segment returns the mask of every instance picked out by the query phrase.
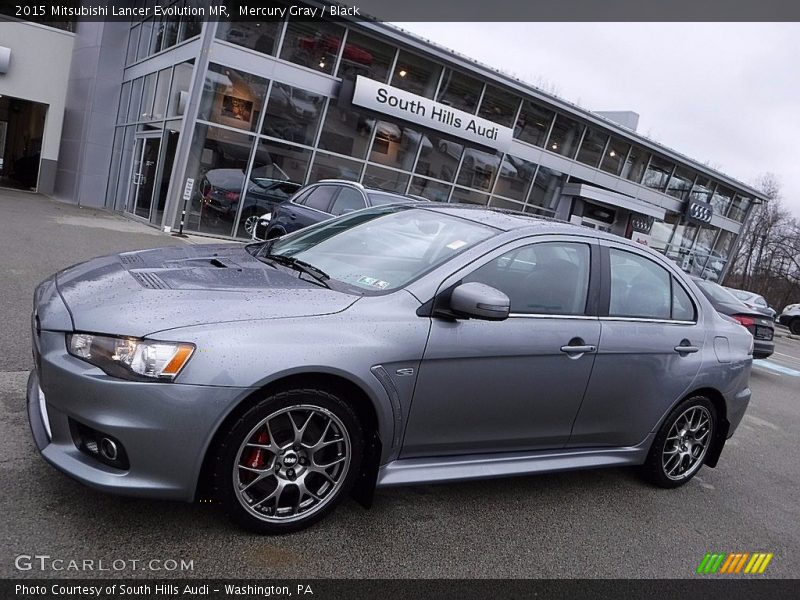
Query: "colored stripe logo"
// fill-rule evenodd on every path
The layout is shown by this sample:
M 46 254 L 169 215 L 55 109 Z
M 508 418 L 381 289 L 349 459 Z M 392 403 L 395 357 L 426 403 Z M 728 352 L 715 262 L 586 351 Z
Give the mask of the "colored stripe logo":
M 763 574 L 773 557 L 773 553 L 748 553 L 706 553 L 696 570 L 697 574 Z

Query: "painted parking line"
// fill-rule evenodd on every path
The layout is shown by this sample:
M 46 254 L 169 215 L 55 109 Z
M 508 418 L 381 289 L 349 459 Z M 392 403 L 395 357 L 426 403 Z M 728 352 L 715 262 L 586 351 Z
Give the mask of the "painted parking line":
M 753 366 L 757 368 L 766 369 L 775 372 L 795 377 L 800 377 L 800 371 L 779 364 L 765 359 L 753 360 Z

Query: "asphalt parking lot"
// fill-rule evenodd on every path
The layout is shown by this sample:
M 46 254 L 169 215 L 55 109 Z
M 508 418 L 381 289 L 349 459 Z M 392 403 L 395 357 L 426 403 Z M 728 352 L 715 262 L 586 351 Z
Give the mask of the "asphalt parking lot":
M 0 577 L 186 576 L 201 577 L 496 577 L 637 577 L 690 578 L 706 552 L 774 552 L 765 576 L 789 578 L 800 574 L 800 447 L 800 340 L 780 336 L 774 358 L 756 363 L 752 377 L 753 401 L 735 437 L 729 442 L 717 469 L 704 468 L 687 486 L 671 491 L 653 488 L 639 480 L 631 470 L 616 469 L 380 491 L 370 511 L 348 500 L 331 517 L 307 531 L 284 537 L 257 537 L 232 527 L 214 506 L 127 499 L 94 492 L 52 469 L 36 453 L 25 416 L 24 384 L 31 366 L 28 325 L 31 293 L 36 282 L 62 267 L 105 252 L 186 243 L 117 216 L 55 203 L 38 196 L 0 191 L 0 344 Z M 14 566 L 18 555 L 45 555 L 57 560 L 94 561 L 95 571 L 56 571 L 51 568 L 20 571 Z M 192 561 L 192 571 L 143 570 L 97 571 L 98 560 L 109 566 L 114 561 L 147 561 Z

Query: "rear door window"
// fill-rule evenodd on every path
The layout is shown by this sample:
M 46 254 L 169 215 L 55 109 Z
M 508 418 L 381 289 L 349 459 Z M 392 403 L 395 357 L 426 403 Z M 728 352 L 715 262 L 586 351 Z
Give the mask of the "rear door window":
M 312 190 L 306 197 L 302 199 L 300 203 L 308 207 L 325 212 L 329 212 L 329 208 L 332 200 L 338 190 L 337 186 L 323 185 Z
M 695 308 L 688 294 L 674 277 L 663 267 L 644 256 L 610 247 L 611 295 L 608 316 L 662 320 L 695 321 Z
M 362 194 L 357 190 L 347 187 L 342 187 L 334 202 L 330 212 L 335 216 L 337 216 L 365 208 L 366 204 Z

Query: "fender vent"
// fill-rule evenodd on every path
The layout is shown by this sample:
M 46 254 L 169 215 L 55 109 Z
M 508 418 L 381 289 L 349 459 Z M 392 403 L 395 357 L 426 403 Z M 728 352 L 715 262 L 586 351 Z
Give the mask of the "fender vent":
M 169 289 L 169 286 L 157 275 L 155 273 L 143 271 L 130 271 L 131 275 L 144 287 L 150 289 Z

